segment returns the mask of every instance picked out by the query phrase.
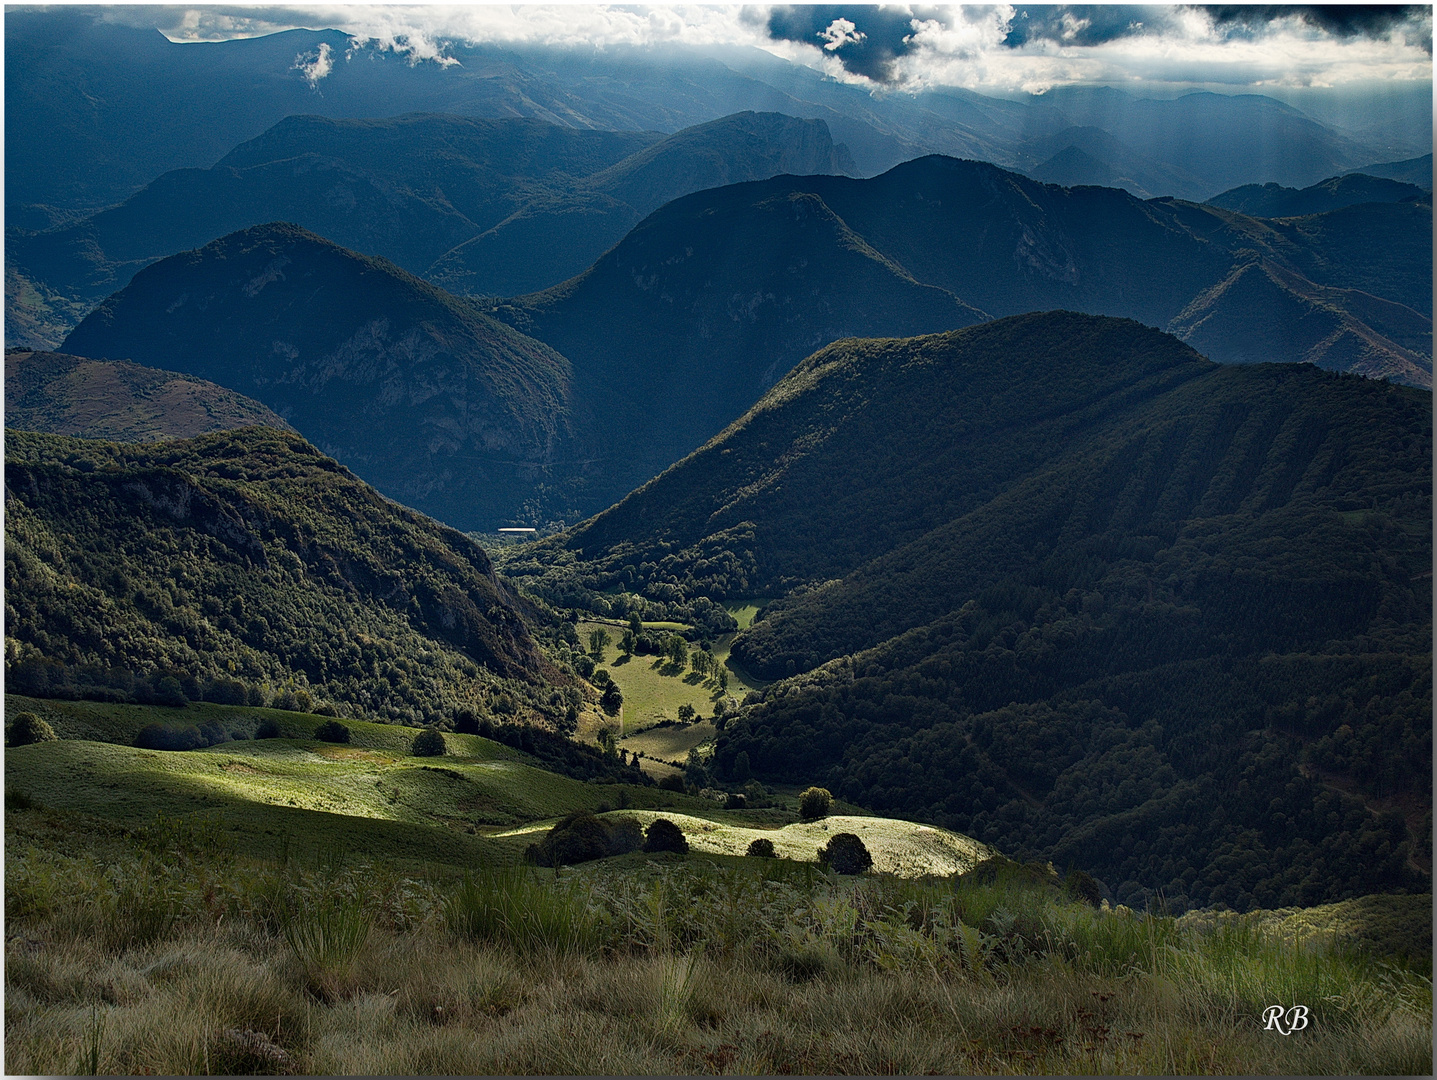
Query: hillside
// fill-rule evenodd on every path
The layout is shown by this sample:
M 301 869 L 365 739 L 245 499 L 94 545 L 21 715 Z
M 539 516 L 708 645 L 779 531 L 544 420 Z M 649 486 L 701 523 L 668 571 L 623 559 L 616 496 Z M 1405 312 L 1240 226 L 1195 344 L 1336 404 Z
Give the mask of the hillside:
M 250 229 L 153 265 L 93 313 L 66 340 L 65 351 L 85 356 L 123 358 L 212 380 L 261 401 L 383 493 L 461 528 L 491 528 L 509 518 L 572 452 L 574 435 L 569 365 L 551 350 L 386 262 L 349 252 L 295 226 L 278 223 Z
M 780 174 L 852 171 L 852 164 L 821 121 L 748 111 L 674 133 L 585 130 L 532 119 L 494 119 L 426 114 L 362 120 L 293 115 L 230 151 L 213 168 L 176 170 L 159 177 L 121 204 L 59 227 L 38 232 L 12 229 L 7 238 L 7 267 L 88 310 L 153 261 L 206 244 L 232 232 L 275 221 L 294 222 L 346 248 L 387 259 L 454 292 L 509 295 L 548 287 L 583 271 L 645 215 L 672 198 L 700 189 Z
M 615 507 L 565 534 L 505 555 L 505 572 L 536 593 L 569 603 L 617 589 L 659 599 L 787 594 L 733 641 L 732 661 L 763 678 L 794 676 L 763 691 L 718 736 L 714 769 L 729 778 L 739 752 L 764 782 L 818 778 L 851 802 L 961 830 L 1001 849 L 1088 867 L 1117 890 L 1164 889 L 1169 900 L 1246 906 L 1340 898 L 1379 876 L 1394 889 L 1418 882 L 1430 823 L 1430 736 L 1431 401 L 1424 393 L 1290 365 L 1215 366 L 1176 340 L 1130 322 L 1058 313 L 1015 317 L 913 341 L 842 341 L 810 357 L 723 434 Z M 1234 857 L 1250 876 L 1217 893 L 1213 870 L 1236 829 L 1257 829 L 1263 846 Z M 1282 822 L 1269 820 L 1265 791 L 1286 791 Z M 1180 817 L 1191 824 L 1182 841 L 1151 839 Z M 1245 779 L 1254 796 L 1222 804 L 1219 795 Z M 1305 879 L 1317 851 L 1325 868 Z
M 1397 202 L 1420 197 L 1424 189 L 1414 184 L 1358 173 L 1349 173 L 1330 178 L 1303 189 L 1288 188 L 1275 183 L 1239 186 L 1206 200 L 1208 204 L 1253 216 L 1270 218 L 1300 216 L 1327 212 L 1358 204 Z
M 785 177 L 770 182 L 732 186 L 674 201 L 642 222 L 585 274 L 554 289 L 495 308 L 495 314 L 566 355 L 573 363 L 575 392 L 603 417 L 613 437 L 605 478 L 611 500 L 643 482 L 730 422 L 811 349 L 842 336 L 921 333 L 974 324 L 986 316 L 944 289 L 924 284 L 857 234 L 822 198 L 801 189 L 807 180 Z
M 59 353 L 12 351 L 5 354 L 5 422 L 6 428 L 125 442 L 140 442 L 164 438 L 183 438 L 233 428 L 257 425 L 292 431 L 291 425 L 262 404 L 215 384 L 197 378 L 120 361 L 99 361 Z
M 570 704 L 583 704 L 575 682 L 544 659 L 509 588 L 499 581 L 483 551 L 463 536 L 390 502 L 295 434 L 254 427 L 161 443 L 128 445 L 9 430 L 6 443 L 6 689 L 43 697 L 93 697 L 116 701 L 268 703 L 274 700 L 322 703 L 344 714 L 416 723 L 447 718 L 459 707 L 519 714 L 557 724 Z
M 834 271 L 860 248 L 913 282 L 943 290 L 991 317 L 1054 308 L 1128 317 L 1166 329 L 1198 298 L 1260 253 L 1282 267 L 1301 296 L 1325 287 L 1358 290 L 1413 309 L 1416 321 L 1430 317 L 1430 203 L 1373 204 L 1272 224 L 1217 208 L 1165 199 L 1143 201 L 1113 188 L 1049 186 L 980 162 L 931 157 L 906 163 L 868 181 L 839 177 L 786 177 L 691 195 L 652 214 L 593 269 L 566 284 L 497 309 L 496 314 L 561 351 L 574 362 L 576 380 L 664 371 L 690 356 L 723 379 L 733 370 L 753 371 L 756 345 L 774 364 L 759 369 L 770 380 L 841 330 L 871 336 L 915 333 L 910 308 L 874 294 L 872 284 L 850 285 Z M 808 294 L 847 314 L 847 326 L 811 326 L 784 309 Z M 799 237 L 773 219 L 775 206 L 811 207 L 813 219 L 833 222 L 834 227 Z M 1430 385 L 1430 374 L 1400 351 L 1368 363 L 1419 385 Z M 1250 332 L 1261 326 L 1262 312 L 1249 312 L 1242 323 Z M 1250 349 L 1241 356 L 1213 351 L 1216 361 L 1250 359 Z M 707 406 L 685 403 L 684 415 L 698 417 Z M 722 428 L 716 407 L 704 438 Z M 1284 343 L 1282 360 L 1303 351 Z M 668 407 L 662 397 L 637 411 Z M 643 325 L 643 337 L 619 331 Z

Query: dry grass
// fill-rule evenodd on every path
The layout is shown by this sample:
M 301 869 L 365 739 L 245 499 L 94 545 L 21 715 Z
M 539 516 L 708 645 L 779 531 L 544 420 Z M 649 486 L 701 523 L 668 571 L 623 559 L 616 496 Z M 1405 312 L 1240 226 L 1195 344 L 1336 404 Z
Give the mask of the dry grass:
M 206 857 L 196 843 L 167 850 L 45 852 L 15 844 L 7 851 L 6 1062 L 11 1073 L 608 1074 L 709 1073 L 1426 1074 L 1431 1072 L 1431 986 L 1418 975 L 1337 949 L 1264 934 L 1255 919 L 1203 927 L 1076 906 L 1030 880 L 905 881 L 897 878 L 834 879 L 794 865 L 710 865 L 701 858 L 627 859 L 563 875 L 502 872 L 463 885 L 398 876 L 381 866 L 336 867 Z M 1264 1003 L 1311 1002 L 1314 1025 L 1292 1037 L 1262 1029 Z M 165 918 L 147 922 L 136 915 L 162 896 Z

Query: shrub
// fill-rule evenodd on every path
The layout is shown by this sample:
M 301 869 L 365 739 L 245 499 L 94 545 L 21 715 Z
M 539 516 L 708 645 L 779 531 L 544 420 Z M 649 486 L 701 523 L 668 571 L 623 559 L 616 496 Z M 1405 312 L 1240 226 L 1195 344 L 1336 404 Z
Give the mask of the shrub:
M 609 671 L 603 668 L 596 668 L 588 678 L 597 687 L 601 686 L 606 687 L 612 682 L 612 677 Z
M 453 723 L 455 733 L 475 735 L 480 734 L 479 721 L 472 709 L 460 709 L 455 712 Z
M 427 728 L 415 736 L 411 748 L 411 755 L 424 757 L 433 756 L 443 756 L 446 751 L 446 746 L 442 732 L 434 728 Z
M 641 825 L 636 819 L 629 817 L 622 817 L 617 819 L 605 822 L 609 832 L 609 854 L 616 855 L 622 854 L 641 849 L 644 843 L 644 835 Z
M 554 825 L 542 841 L 536 845 L 532 860 L 542 866 L 571 865 L 606 857 L 610 852 L 608 831 L 603 823 L 588 810 L 573 811 Z
M 839 833 L 834 835 L 818 853 L 819 862 L 840 874 L 849 875 L 860 874 L 871 868 L 873 863 L 871 856 L 860 837 L 852 833 Z
M 678 773 L 665 776 L 658 781 L 658 787 L 662 789 L 682 793 L 686 791 L 683 775 Z
M 6 730 L 5 744 L 8 748 L 47 741 L 53 741 L 58 738 L 52 727 L 42 718 L 30 711 L 19 712 Z
M 319 740 L 333 743 L 348 744 L 351 739 L 351 733 L 349 728 L 336 720 L 327 720 L 315 729 L 315 737 Z
M 195 749 L 206 744 L 199 730 L 193 726 L 174 728 L 155 722 L 147 725 L 138 733 L 134 745 L 143 749 L 167 751 L 182 751 Z
M 476 733 L 482 737 L 493 740 L 496 734 L 494 725 L 492 720 L 486 716 L 479 720 Z
M 270 739 L 287 737 L 280 725 L 273 718 L 264 718 L 259 722 L 254 735 L 254 739 Z
M 668 819 L 658 818 L 651 823 L 646 832 L 646 839 L 642 849 L 646 852 L 672 851 L 683 854 L 688 852 L 689 845 L 680 828 Z
M 801 793 L 799 800 L 799 810 L 800 818 L 805 821 L 813 821 L 824 817 L 829 813 L 832 803 L 832 796 L 827 789 L 816 787 L 810 787 Z
M 776 858 L 776 852 L 772 841 L 767 838 L 759 838 L 752 841 L 746 851 L 746 856 L 764 858 Z
M 729 793 L 725 800 L 724 808 L 730 810 L 747 809 L 747 801 L 745 795 L 734 793 Z

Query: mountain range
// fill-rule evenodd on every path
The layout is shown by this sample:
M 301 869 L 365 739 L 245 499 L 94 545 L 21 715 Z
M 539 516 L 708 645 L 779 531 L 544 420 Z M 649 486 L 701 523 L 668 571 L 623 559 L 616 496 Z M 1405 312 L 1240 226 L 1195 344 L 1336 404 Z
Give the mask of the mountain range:
M 1127 320 L 1055 312 L 1014 316 L 945 334 L 901 340 L 840 341 L 806 359 L 721 435 L 591 521 L 506 555 L 501 569 L 533 594 L 571 605 L 625 596 L 630 609 L 682 599 L 778 596 L 731 645 L 735 664 L 777 683 L 750 697 L 717 739 L 713 767 L 721 777 L 750 771 L 768 783 L 820 780 L 847 799 L 954 827 L 1027 856 L 1088 866 L 1123 893 L 1159 888 L 1180 904 L 1309 904 L 1318 894 L 1419 880 L 1430 823 L 1430 745 L 1431 397 L 1425 392 L 1294 365 L 1215 365 L 1175 339 Z
M 464 528 L 491 528 L 503 520 L 573 520 L 606 506 L 724 428 L 805 355 L 844 336 L 905 336 L 967 326 L 993 316 L 1058 308 L 1124 316 L 1193 337 L 1213 359 L 1302 361 L 1430 386 L 1430 202 L 1368 203 L 1310 217 L 1268 221 L 1198 204 L 1136 198 L 1116 189 L 1047 186 L 987 164 L 936 157 L 910 162 L 874 179 L 787 176 L 693 193 L 654 211 L 586 272 L 555 288 L 502 303 L 456 299 L 384 262 L 349 253 L 293 226 L 262 226 L 151 266 L 84 320 L 65 341 L 65 351 L 185 371 L 257 398 L 390 495 Z
M 1387 108 L 1401 118 L 1381 133 L 1341 131 L 1268 96 L 1196 93 L 1169 100 L 1148 99 L 1107 87 L 1070 87 L 1012 100 L 949 87 L 916 93 L 870 91 L 751 47 L 558 49 L 447 41 L 447 63 L 410 63 L 407 55 L 330 30 L 295 30 L 252 38 L 202 43 L 173 43 L 157 32 L 126 27 L 89 8 L 11 11 L 7 19 L 7 218 L 30 229 L 58 223 L 73 210 L 96 210 L 120 201 L 170 169 L 210 167 L 229 151 L 289 116 L 318 113 L 333 118 L 389 117 L 414 112 L 439 112 L 478 117 L 528 117 L 572 128 L 669 133 L 743 110 L 768 111 L 826 122 L 836 141 L 846 144 L 861 175 L 873 175 L 912 157 L 932 153 L 979 158 L 1012 168 L 1036 168 L 1065 147 L 1024 146 L 1068 128 L 1098 128 L 1116 136 L 1140 159 L 1197 179 L 1199 186 L 1151 192 L 1196 200 L 1247 182 L 1307 186 L 1338 172 L 1430 151 L 1431 102 L 1393 98 Z M 321 56 L 329 58 L 323 79 L 314 79 Z
M 485 120 L 447 115 L 412 115 L 386 120 L 339 120 L 293 115 L 226 155 L 212 168 L 167 172 L 120 205 L 56 229 L 36 232 L 10 230 L 6 265 L 33 285 L 90 309 L 151 262 L 245 228 L 278 220 L 292 221 L 354 251 L 381 256 L 454 291 L 507 296 L 548 287 L 581 272 L 648 213 L 671 199 L 698 189 L 786 173 L 853 171 L 845 148 L 835 147 L 824 123 L 743 112 L 676 133 L 593 131 L 526 119 Z

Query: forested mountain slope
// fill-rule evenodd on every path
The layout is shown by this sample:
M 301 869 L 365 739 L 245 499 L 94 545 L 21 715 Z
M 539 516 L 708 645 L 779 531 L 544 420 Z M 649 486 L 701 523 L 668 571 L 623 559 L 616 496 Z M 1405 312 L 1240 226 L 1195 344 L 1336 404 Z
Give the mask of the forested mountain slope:
M 127 442 L 191 436 L 238 427 L 261 425 L 291 431 L 289 424 L 261 403 L 205 380 L 122 361 L 102 361 L 56 353 L 14 351 L 5 355 L 5 423 L 7 428 Z
M 1296 365 L 1216 366 L 1170 337 L 1130 322 L 1061 312 L 1010 317 L 957 332 L 908 340 L 838 342 L 807 360 L 725 433 L 600 517 L 505 558 L 505 570 L 537 593 L 570 603 L 617 588 L 664 600 L 785 594 L 733 642 L 731 657 L 754 674 L 779 679 L 721 733 L 714 761 L 720 775 L 827 784 L 858 803 L 955 827 L 1010 850 L 1092 868 L 1116 887 L 1159 889 L 1179 903 L 1285 904 L 1421 883 L 1430 818 L 1431 658 L 1431 399 L 1427 393 Z
M 490 709 L 501 697 L 533 718 L 561 719 L 569 701 L 552 702 L 554 683 L 571 683 L 545 660 L 530 635 L 515 596 L 495 575 L 484 551 L 460 534 L 388 501 L 297 435 L 256 426 L 179 441 L 130 445 L 9 430 L 6 439 L 6 686 L 10 692 L 180 703 L 201 698 L 233 704 L 269 704 L 275 695 L 291 690 L 349 715 L 417 723 L 446 717 L 457 707 Z
M 150 267 L 92 314 L 67 339 L 66 352 L 123 359 L 186 372 L 253 396 L 283 416 L 315 444 L 392 497 L 462 528 L 487 527 L 511 515 L 528 492 L 572 452 L 574 426 L 568 363 L 552 350 L 386 262 L 344 250 L 294 225 L 275 224 L 249 229 Z

